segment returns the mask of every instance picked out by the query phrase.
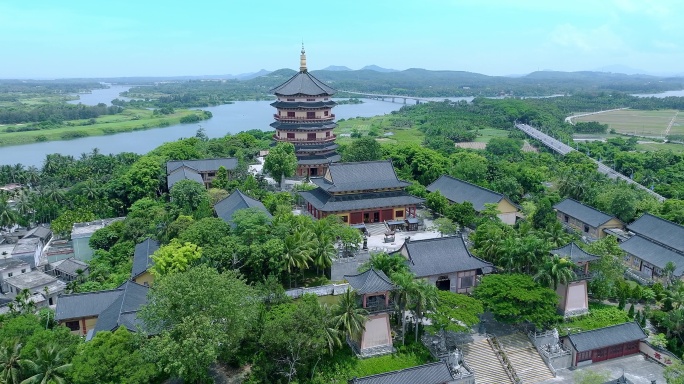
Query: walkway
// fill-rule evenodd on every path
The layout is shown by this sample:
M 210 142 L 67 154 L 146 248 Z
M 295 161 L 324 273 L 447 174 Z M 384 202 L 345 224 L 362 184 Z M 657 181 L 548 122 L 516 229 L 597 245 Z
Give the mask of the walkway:
M 608 112 L 622 110 L 629 109 L 626 107 L 622 108 L 620 108 L 607 110 L 585 113 L 578 114 L 566 117 L 565 122 L 575 126 L 573 119 L 579 117 L 594 115 Z
M 533 138 L 538 140 L 543 144 L 561 155 L 565 155 L 576 150 L 571 147 L 529 125 L 525 124 L 516 123 L 515 126 Z M 594 159 L 591 160 L 597 164 L 599 172 L 605 174 L 611 179 L 619 179 L 635 186 L 649 193 L 661 202 L 666 200 L 665 198 L 646 187 L 621 174 L 602 163 Z
M 643 354 L 638 354 L 630 356 L 606 361 L 576 368 L 572 370 L 566 369 L 558 370 L 556 378 L 548 379 L 538 384 L 571 384 L 576 382 L 575 375 L 579 372 L 588 370 L 601 373 L 607 373 L 609 379 L 615 380 L 623 375 L 634 384 L 651 384 L 653 379 L 657 383 L 666 383 L 663 374 L 664 370 L 663 366 L 653 361 L 648 359 Z

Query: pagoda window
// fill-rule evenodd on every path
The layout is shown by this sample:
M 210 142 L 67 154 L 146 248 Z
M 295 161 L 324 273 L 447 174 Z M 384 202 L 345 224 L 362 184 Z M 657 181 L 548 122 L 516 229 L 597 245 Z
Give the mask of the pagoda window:
M 307 119 L 312 119 L 316 118 L 315 113 L 316 112 L 307 112 Z
M 324 116 L 329 116 L 329 111 L 324 111 Z
M 289 132 L 287 134 L 287 138 L 290 139 L 294 139 L 295 137 L 295 133 Z
M 295 112 L 293 111 L 289 111 L 291 112 L 287 112 L 287 117 L 295 117 Z
M 278 131 L 277 134 L 278 137 L 280 137 L 280 131 Z
M 327 131 L 326 133 L 326 137 L 330 137 L 330 131 Z
M 307 101 L 316 101 L 316 99 L 314 98 L 307 98 Z
M 307 136 L 307 140 L 316 140 L 316 133 L 308 133 Z
M 288 98 L 287 101 L 295 101 L 295 99 L 293 98 Z

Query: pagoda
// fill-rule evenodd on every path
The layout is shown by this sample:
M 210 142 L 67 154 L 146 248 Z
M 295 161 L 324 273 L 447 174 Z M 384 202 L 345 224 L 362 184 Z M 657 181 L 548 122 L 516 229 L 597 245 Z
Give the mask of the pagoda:
M 333 129 L 337 126 L 332 109 L 336 104 L 332 98 L 336 91 L 311 75 L 307 70 L 305 50 L 302 44 L 300 63 L 300 71 L 290 79 L 272 90 L 278 99 L 270 105 L 276 108 L 275 121 L 271 125 L 276 131 L 273 137 L 276 142 L 289 142 L 294 145 L 298 163 L 296 175 L 301 177 L 318 176 L 325 174 L 329 164 L 340 160 L 340 156 L 335 150 L 339 147 L 335 143 L 336 137 L 333 133 Z

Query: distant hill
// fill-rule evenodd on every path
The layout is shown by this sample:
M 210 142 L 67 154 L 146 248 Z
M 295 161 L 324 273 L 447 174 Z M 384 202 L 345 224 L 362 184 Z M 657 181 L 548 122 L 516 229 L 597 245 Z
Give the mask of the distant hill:
M 638 69 L 623 65 L 610 65 L 595 69 L 596 72 L 604 72 L 624 74 L 628 75 L 645 74 L 647 75 L 650 74 L 649 72 L 641 69 Z
M 353 70 L 348 67 L 344 66 L 341 66 L 331 65 L 327 67 L 322 69 L 322 70 L 327 71 L 351 71 Z
M 376 65 L 367 65 L 360 69 L 363 70 L 368 70 L 373 71 L 386 73 L 393 72 L 397 72 L 399 71 L 395 69 L 391 69 L 380 67 Z
M 234 76 L 234 78 L 241 80 L 247 80 L 262 76 L 264 76 L 269 74 L 273 71 L 269 71 L 265 69 L 262 69 L 257 72 L 240 74 Z

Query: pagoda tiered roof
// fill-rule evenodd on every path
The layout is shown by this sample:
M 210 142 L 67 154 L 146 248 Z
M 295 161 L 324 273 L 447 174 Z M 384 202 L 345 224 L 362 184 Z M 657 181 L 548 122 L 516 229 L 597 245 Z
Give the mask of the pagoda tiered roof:
M 372 268 L 360 274 L 352 275 L 344 275 L 344 279 L 348 281 L 350 286 L 359 294 L 365 294 L 392 291 L 395 287 L 383 271 Z
M 576 243 L 572 242 L 562 247 L 551 250 L 550 253 L 565 258 L 569 259 L 575 263 L 591 262 L 600 259 L 600 257 L 589 253 L 580 248 Z
M 301 108 L 305 109 L 318 108 L 331 108 L 337 105 L 336 101 L 329 100 L 327 101 L 307 102 L 305 101 L 276 101 L 270 104 L 272 106 L 276 108 L 289 109 Z
M 270 126 L 276 129 L 290 131 L 296 131 L 319 130 L 333 129 L 337 127 L 337 125 L 334 121 L 330 120 L 322 120 L 311 123 L 307 122 L 286 123 L 278 121 L 276 121 L 270 124 Z
M 287 96 L 302 95 L 316 96 L 321 95 L 334 95 L 336 91 L 319 80 L 307 71 L 301 71 L 282 84 L 271 90 L 271 93 Z
M 325 177 L 311 180 L 322 189 L 331 193 L 356 191 L 404 188 L 411 184 L 401 180 L 397 177 L 391 162 L 387 160 L 383 161 L 373 161 L 331 164 Z

